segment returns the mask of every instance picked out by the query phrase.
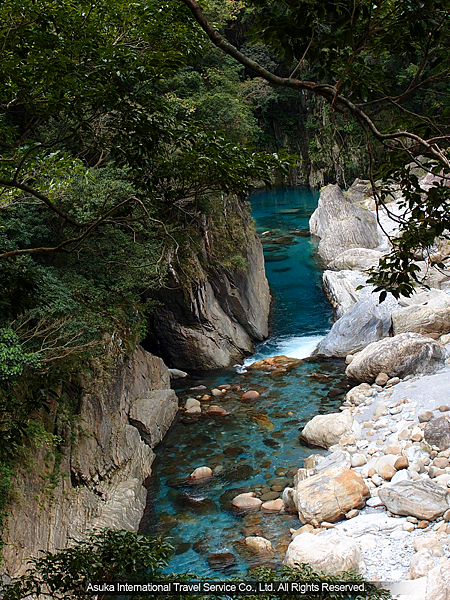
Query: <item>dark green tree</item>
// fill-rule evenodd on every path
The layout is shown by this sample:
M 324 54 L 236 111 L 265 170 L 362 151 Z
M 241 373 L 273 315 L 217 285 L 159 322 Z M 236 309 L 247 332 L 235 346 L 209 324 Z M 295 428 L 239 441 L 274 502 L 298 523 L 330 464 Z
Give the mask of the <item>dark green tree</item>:
M 416 256 L 427 253 L 436 237 L 443 236 L 450 229 L 449 190 L 450 162 L 448 152 L 450 136 L 449 120 L 450 107 L 446 98 L 449 73 L 450 7 L 448 1 L 392 0 L 371 1 L 335 0 L 323 2 L 319 0 L 249 0 L 247 4 L 254 8 L 253 42 L 264 44 L 291 66 L 290 75 L 284 78 L 247 56 L 227 41 L 208 20 L 196 0 L 183 0 L 213 44 L 272 85 L 315 95 L 324 99 L 332 110 L 359 124 L 369 157 L 369 174 L 378 206 L 383 205 L 394 183 L 400 185 L 405 199 L 404 214 L 399 217 L 401 235 L 393 241 L 393 250 L 381 263 L 379 271 L 373 274 L 372 279 L 378 290 L 388 290 L 396 295 L 411 294 L 416 281 L 418 267 L 413 263 Z M 428 192 L 421 189 L 417 177 L 411 172 L 416 165 L 439 177 Z M 388 160 L 379 173 L 375 175 L 373 165 L 374 144 L 382 144 Z M 386 185 L 381 190 L 375 186 L 375 178 L 381 174 Z M 417 158 L 419 154 L 424 158 L 419 162 Z
M 115 359 L 130 352 L 145 335 L 146 316 L 153 305 L 146 299 L 149 291 L 164 284 L 168 264 L 187 286 L 198 274 L 190 265 L 196 261 L 218 261 L 225 256 L 199 256 L 205 223 L 213 223 L 219 233 L 232 202 L 247 195 L 254 181 L 268 181 L 273 167 L 285 168 L 278 157 L 258 153 L 245 144 L 254 125 L 246 102 L 237 99 L 234 119 L 246 118 L 245 134 L 231 137 L 231 128 L 222 132 L 205 97 L 223 108 L 238 87 L 239 68 L 229 60 L 227 94 L 218 94 L 218 59 L 210 59 L 207 84 L 198 96 L 204 104 L 199 117 L 209 116 L 209 126 L 199 123 L 194 113 L 180 110 L 182 96 L 170 82 L 185 79 L 207 52 L 203 37 L 186 7 L 173 0 L 162 4 L 156 0 L 129 3 L 125 0 L 6 0 L 0 4 L 0 466 L 7 471 L 26 441 L 31 423 L 42 420 L 51 400 L 76 406 L 76 400 L 64 390 L 68 381 L 79 391 L 79 374 L 107 370 Z M 238 238 L 227 232 L 229 254 L 226 260 L 240 259 Z M 1 493 L 0 511 L 8 494 Z

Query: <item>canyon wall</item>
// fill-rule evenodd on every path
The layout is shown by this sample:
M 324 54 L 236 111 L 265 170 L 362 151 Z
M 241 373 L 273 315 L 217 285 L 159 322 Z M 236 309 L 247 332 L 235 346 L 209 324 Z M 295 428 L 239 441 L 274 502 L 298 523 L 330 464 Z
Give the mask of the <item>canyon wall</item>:
M 149 336 L 146 341 L 150 350 L 163 357 L 169 366 L 185 369 L 209 370 L 233 365 L 245 355 L 252 353 L 254 343 L 261 341 L 268 336 L 268 321 L 270 306 L 270 294 L 264 268 L 264 260 L 261 242 L 254 233 L 250 233 L 244 255 L 246 266 L 245 270 L 227 269 L 219 266 L 209 269 L 205 280 L 193 285 L 188 295 L 174 279 L 167 284 L 165 288 L 158 291 L 155 297 L 159 304 L 152 316 L 149 328 Z
M 170 386 L 169 372 L 163 361 L 138 347 L 129 358 L 117 360 L 108 380 L 101 384 L 87 386 L 95 391 L 82 395 L 75 417 L 64 419 L 56 405 L 50 409 L 49 419 L 54 421 L 54 430 L 60 437 L 61 442 L 56 452 L 51 452 L 45 443 L 20 461 L 20 466 L 15 476 L 13 496 L 4 528 L 3 568 L 9 576 L 15 576 L 24 571 L 27 557 L 38 555 L 41 550 L 52 550 L 65 547 L 75 540 L 81 539 L 94 528 L 137 529 L 145 507 L 147 493 L 144 483 L 150 475 L 154 454 L 152 449 L 162 438 L 172 423 L 178 408 L 177 398 Z

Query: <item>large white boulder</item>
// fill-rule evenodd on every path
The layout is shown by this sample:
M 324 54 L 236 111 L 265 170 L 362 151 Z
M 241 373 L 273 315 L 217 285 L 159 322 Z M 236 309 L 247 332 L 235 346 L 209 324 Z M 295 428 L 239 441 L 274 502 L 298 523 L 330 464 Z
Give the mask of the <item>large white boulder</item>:
M 378 266 L 379 261 L 384 255 L 384 253 L 378 250 L 363 248 L 351 248 L 341 253 L 332 261 L 328 265 L 328 269 L 340 271 L 343 270 L 353 270 L 366 271 L 374 267 Z
M 450 600 L 450 561 L 449 559 L 433 569 L 428 573 L 425 600 Z
M 349 435 L 352 431 L 354 421 L 350 411 L 344 411 L 340 413 L 332 413 L 325 415 L 317 415 L 306 424 L 300 435 L 300 440 L 304 442 L 309 446 L 327 448 L 338 443 L 344 435 Z
M 431 521 L 444 514 L 450 507 L 450 493 L 448 490 L 428 479 L 421 479 L 417 481 L 401 481 L 397 483 L 381 487 L 379 491 L 379 498 L 391 513 L 406 516 L 410 516 Z
M 342 537 L 335 532 L 316 535 L 307 532 L 295 537 L 288 547 L 284 563 L 287 567 L 305 563 L 311 566 L 314 571 L 335 575 L 352 570 L 362 575 L 365 574 L 366 568 L 359 544 L 350 538 L 346 538 Z
M 333 325 L 330 331 L 325 338 L 321 340 L 315 352 L 316 355 L 343 357 L 361 350 L 371 343 L 388 336 L 392 323 L 390 306 L 385 303 L 378 304 L 373 297 L 361 299 L 355 304 L 339 319 Z
M 419 294 L 417 299 L 409 305 L 393 312 L 392 317 L 394 335 L 405 332 L 416 332 L 425 335 L 432 333 L 447 334 L 450 330 L 450 296 L 444 292 L 437 290 L 429 290 L 431 291 Z
M 346 375 L 351 378 L 363 382 L 373 382 L 379 373 L 385 373 L 391 377 L 404 377 L 410 374 L 433 372 L 444 365 L 446 354 L 445 348 L 434 340 L 423 336 L 417 333 L 402 333 L 391 338 L 387 338 L 370 344 L 355 356 L 346 369 Z
M 324 290 L 335 311 L 337 319 L 341 317 L 345 314 L 357 303 L 361 301 L 366 301 L 379 306 L 379 293 L 374 293 L 374 286 L 367 284 L 367 275 L 358 270 L 347 270 L 337 271 L 326 270 L 323 275 L 323 280 Z M 399 307 L 398 301 L 389 292 L 385 301 L 382 303 L 383 309 L 387 308 L 391 311 L 398 309 Z
M 333 523 L 342 519 L 350 510 L 363 508 L 366 500 L 370 494 L 363 477 L 351 469 L 334 468 L 296 482 L 293 498 L 301 521 L 316 526 L 324 521 Z
M 344 251 L 353 248 L 376 248 L 379 244 L 376 218 L 372 212 L 348 200 L 337 185 L 329 185 L 321 190 L 318 207 L 310 218 L 310 228 L 312 235 L 320 238 L 318 252 L 322 259 L 327 263 L 331 261 Z

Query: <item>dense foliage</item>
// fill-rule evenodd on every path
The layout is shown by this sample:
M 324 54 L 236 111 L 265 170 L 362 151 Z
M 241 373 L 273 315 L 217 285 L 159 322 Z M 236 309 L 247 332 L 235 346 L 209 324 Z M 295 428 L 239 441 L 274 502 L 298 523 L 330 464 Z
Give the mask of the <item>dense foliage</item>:
M 450 227 L 447 185 L 450 174 L 448 147 L 450 136 L 449 123 L 448 80 L 450 69 L 448 50 L 450 6 L 446 0 L 432 0 L 425 4 L 419 0 L 383 0 L 379 1 L 317 0 L 248 0 L 247 5 L 253 8 L 251 33 L 254 44 L 263 44 L 288 67 L 287 72 L 281 72 L 262 57 L 254 57 L 230 44 L 209 22 L 195 0 L 183 0 L 213 43 L 248 69 L 273 86 L 315 96 L 325 101 L 336 116 L 337 132 L 344 123 L 356 124 L 366 147 L 369 174 L 378 206 L 382 205 L 392 191 L 392 182 L 399 186 L 406 200 L 404 213 L 400 217 L 400 236 L 395 242 L 391 253 L 371 277 L 378 290 L 391 291 L 396 295 L 412 293 L 418 269 L 413 259 L 428 254 L 435 238 L 446 234 Z M 411 163 L 441 177 L 429 191 L 421 190 L 415 178 L 409 176 Z M 386 182 L 381 190 L 374 184 L 380 173 Z M 419 154 L 426 158 L 420 162 L 416 159 Z M 375 166 L 383 166 L 378 174 Z
M 245 198 L 254 183 L 269 182 L 273 168 L 285 169 L 280 157 L 256 152 L 249 144 L 257 128 L 249 106 L 238 90 L 240 67 L 207 50 L 189 12 L 175 0 L 162 4 L 154 0 L 132 3 L 121 0 L 80 1 L 8 0 L 0 5 L 0 367 L 0 461 L 6 471 L 27 436 L 29 423 L 47 409 L 49 398 L 64 398 L 60 388 L 71 379 L 75 385 L 82 372 L 109 366 L 110 355 L 127 353 L 145 335 L 146 315 L 153 305 L 148 292 L 163 285 L 168 268 L 188 287 L 211 263 L 243 268 L 242 256 L 246 232 L 233 230 L 234 202 Z M 202 254 L 202 239 L 207 228 L 215 253 Z M 221 18 L 232 13 L 232 5 L 220 9 Z
M 79 542 L 70 548 L 53 553 L 48 552 L 41 558 L 32 560 L 28 573 L 11 584 L 4 587 L 4 600 L 21 600 L 26 597 L 36 599 L 42 595 L 57 599 L 83 599 L 93 597 L 92 591 L 87 593 L 88 583 L 95 584 L 101 588 L 103 584 L 110 582 L 142 583 L 151 582 L 166 583 L 175 581 L 181 583 L 197 582 L 206 579 L 190 573 L 178 575 L 164 573 L 162 569 L 167 566 L 172 548 L 166 539 L 152 539 L 147 536 L 131 532 L 106 530 L 91 535 L 86 541 Z M 253 581 L 266 583 L 299 581 L 303 584 L 326 582 L 364 582 L 363 578 L 350 572 L 339 576 L 313 572 L 307 564 L 296 567 L 284 567 L 277 571 L 264 567 L 258 567 L 248 576 Z M 134 593 L 132 597 L 138 600 L 147 598 L 154 599 L 174 600 L 182 596 L 186 600 L 224 600 L 228 595 L 209 593 L 176 593 L 166 592 L 162 595 L 150 592 L 144 594 Z M 233 594 L 232 597 L 250 600 L 295 600 L 299 593 L 261 593 L 255 594 Z M 369 583 L 365 583 L 365 592 L 357 597 L 366 600 L 386 600 L 391 597 L 390 593 Z M 347 593 L 326 591 L 318 593 L 306 591 L 302 596 L 306 600 L 344 599 L 349 597 Z M 117 598 L 117 594 L 98 593 L 98 598 Z M 227 582 L 238 582 L 238 578 L 228 578 Z

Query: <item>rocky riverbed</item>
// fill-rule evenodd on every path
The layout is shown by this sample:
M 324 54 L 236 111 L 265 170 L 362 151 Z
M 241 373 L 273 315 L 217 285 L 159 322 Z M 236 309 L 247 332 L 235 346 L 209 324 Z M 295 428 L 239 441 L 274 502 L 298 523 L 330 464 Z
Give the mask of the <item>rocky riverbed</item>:
M 420 266 L 427 287 L 420 287 L 412 297 L 398 300 L 390 295 L 382 304 L 367 281 L 367 273 L 389 249 L 390 241 L 386 234 L 396 235 L 396 225 L 385 212 L 381 214 L 382 229 L 377 229 L 370 192 L 363 182 L 357 182 L 345 195 L 335 186 L 329 186 L 322 191 L 318 209 L 311 219 L 311 230 L 320 240 L 318 251 L 327 268 L 324 274 L 324 285 L 337 317 L 331 331 L 319 344 L 316 355 L 345 357 L 347 377 L 359 383 L 348 392 L 339 412 L 314 417 L 303 429 L 301 438 L 304 443 L 330 450 L 326 457 L 310 455 L 295 477 L 294 486 L 283 491 L 284 510 L 297 512 L 305 525 L 292 533 L 293 539 L 287 551 L 285 563 L 307 562 L 330 573 L 354 569 L 373 581 L 402 582 L 393 590 L 405 599 L 446 600 L 450 597 L 450 369 L 448 349 L 450 326 L 449 272 L 435 269 L 433 255 L 448 264 L 449 254 L 445 242 L 439 241 Z M 399 214 L 399 200 L 394 193 L 390 213 Z M 433 184 L 428 175 L 421 179 L 423 189 Z
M 450 585 L 450 369 L 448 348 L 450 327 L 450 278 L 426 259 L 421 266 L 429 288 L 420 288 L 412 298 L 398 300 L 389 295 L 382 304 L 367 281 L 367 272 L 389 249 L 390 241 L 374 220 L 373 201 L 364 182 L 357 182 L 345 195 L 334 185 L 322 190 L 318 209 L 311 221 L 311 231 L 321 239 L 317 250 L 325 263 L 324 286 L 337 318 L 329 334 L 321 341 L 313 357 L 300 362 L 286 357 L 262 358 L 244 372 L 201 388 L 192 384 L 182 397 L 182 424 L 203 430 L 177 449 L 177 465 L 164 467 L 168 477 L 164 513 L 159 516 L 173 528 L 177 522 L 177 555 L 186 557 L 180 566 L 203 564 L 196 556 L 204 555 L 211 569 L 237 574 L 238 556 L 246 565 L 308 562 L 315 569 L 338 574 L 352 568 L 373 581 L 381 581 L 403 600 L 450 600 Z M 183 501 L 183 512 L 202 509 L 222 520 L 219 537 L 202 528 L 200 512 L 194 516 L 197 539 L 183 538 L 176 509 Z M 446 264 L 450 255 L 441 241 L 434 250 Z M 395 236 L 395 225 L 381 214 L 382 228 Z M 214 443 L 213 430 L 217 427 L 230 446 Z M 397 214 L 401 207 L 394 193 L 390 211 Z M 292 429 L 301 425 L 301 434 L 298 442 Z M 168 449 L 183 442 L 178 435 L 176 444 L 167 439 Z M 244 427 L 248 438 L 236 443 Z M 305 410 L 317 416 L 307 422 Z M 320 386 L 315 393 L 310 383 Z M 305 445 L 315 449 L 305 453 Z
M 450 368 L 447 364 L 437 373 L 425 376 L 407 376 L 404 381 L 390 380 L 383 387 L 377 384 L 362 384 L 349 391 L 341 412 L 315 418 L 307 424 L 303 432 L 304 440 L 323 445 L 339 436 L 339 443 L 328 446 L 329 454 L 325 457 L 310 456 L 305 462 L 310 469 L 300 469 L 293 495 L 294 505 L 310 523 L 292 535 L 314 534 L 328 542 L 334 539 L 353 550 L 345 564 L 338 569 L 355 568 L 369 580 L 398 581 L 410 579 L 418 580 L 415 592 L 420 588 L 423 592 L 422 598 L 445 598 L 450 585 L 450 491 L 449 406 L 443 401 L 449 398 Z M 308 498 L 306 485 L 319 469 L 323 479 L 346 476 L 349 483 L 340 490 L 338 510 L 333 514 L 332 509 L 337 495 L 334 488 L 325 496 L 323 481 L 319 492 L 314 481 Z M 293 541 L 287 552 L 287 561 L 291 563 L 305 559 L 312 564 L 316 564 L 317 545 L 311 545 L 307 540 Z M 358 474 L 368 491 L 355 493 L 355 486 L 348 473 Z M 323 551 L 319 557 L 323 567 L 333 569 L 337 566 L 333 555 L 329 555 L 329 565 L 325 563 Z M 364 499 L 366 505 L 360 510 L 349 508 L 361 504 Z M 339 511 L 347 500 L 346 515 Z M 288 494 L 285 490 L 285 508 L 289 507 Z M 314 503 L 316 493 L 321 497 L 320 503 Z

